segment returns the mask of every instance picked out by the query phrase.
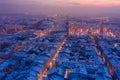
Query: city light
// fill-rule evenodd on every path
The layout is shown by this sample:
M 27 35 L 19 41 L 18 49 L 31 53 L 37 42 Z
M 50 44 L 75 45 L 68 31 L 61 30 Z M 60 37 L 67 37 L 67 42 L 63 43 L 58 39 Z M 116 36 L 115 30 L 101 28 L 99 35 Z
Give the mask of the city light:
M 100 32 L 100 29 L 96 28 L 91 30 L 91 28 L 82 28 L 78 26 L 79 27 L 73 27 L 70 29 L 69 30 L 69 35 L 84 35 L 89 34 L 90 31 L 91 35 L 99 35 L 100 34 L 111 37 L 116 37 L 117 33 L 116 35 L 115 32 L 111 29 L 105 27 L 104 29 L 103 27 L 103 33 Z
M 0 80 L 120 80 L 120 14 L 120 0 L 1 0 L 0 3 Z

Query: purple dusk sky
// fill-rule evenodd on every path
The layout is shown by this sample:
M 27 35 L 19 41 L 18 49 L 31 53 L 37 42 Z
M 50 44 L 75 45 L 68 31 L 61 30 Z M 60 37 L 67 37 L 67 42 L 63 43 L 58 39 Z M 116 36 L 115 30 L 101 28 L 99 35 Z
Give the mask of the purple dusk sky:
M 105 14 L 105 15 L 109 14 L 111 15 L 120 14 L 120 0 L 0 0 L 0 13 L 22 13 L 39 14 L 66 14 L 83 15 L 98 15 Z

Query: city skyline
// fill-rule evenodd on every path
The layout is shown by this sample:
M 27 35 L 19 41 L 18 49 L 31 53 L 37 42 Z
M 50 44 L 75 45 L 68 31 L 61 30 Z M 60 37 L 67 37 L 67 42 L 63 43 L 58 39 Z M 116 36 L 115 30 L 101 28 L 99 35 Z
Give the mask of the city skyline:
M 100 15 L 104 16 L 102 15 L 110 15 L 114 16 L 115 15 L 119 15 L 120 11 L 120 1 L 118 0 L 110 0 L 112 1 L 106 0 L 83 0 L 85 1 L 79 0 L 70 0 L 66 1 L 62 0 L 48 0 L 44 1 L 40 0 L 16 0 L 18 1 L 14 0 L 1 0 L 0 3 L 0 12 L 1 14 L 8 13 L 18 13 L 22 14 L 26 13 L 38 15 L 39 14 L 67 14 L 78 15 L 87 16 Z
M 61 0 L 0 0 L 0 80 L 120 80 L 120 14 L 120 1 L 118 0 Z

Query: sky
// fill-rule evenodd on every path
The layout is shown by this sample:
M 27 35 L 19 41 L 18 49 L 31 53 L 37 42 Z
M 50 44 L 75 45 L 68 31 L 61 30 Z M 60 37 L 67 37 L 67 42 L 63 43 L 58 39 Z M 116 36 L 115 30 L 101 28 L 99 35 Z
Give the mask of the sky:
M 20 13 L 18 14 L 22 13 L 37 14 L 37 15 L 42 14 L 49 14 L 47 15 L 52 14 L 50 15 L 55 14 L 66 14 L 79 15 L 83 16 L 92 15 L 119 15 L 120 13 L 120 0 L 0 0 L 0 13 L 4 14 L 5 13 Z

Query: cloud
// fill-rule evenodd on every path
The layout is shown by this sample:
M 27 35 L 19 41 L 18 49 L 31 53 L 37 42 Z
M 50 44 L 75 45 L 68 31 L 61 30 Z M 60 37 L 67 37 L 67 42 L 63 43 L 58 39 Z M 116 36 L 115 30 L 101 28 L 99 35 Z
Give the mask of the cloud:
M 120 0 L 59 0 L 55 2 L 59 5 L 60 4 L 62 4 L 68 6 L 70 5 L 75 6 L 80 6 L 78 5 L 87 6 L 92 6 L 105 7 L 118 6 L 120 6 Z
M 87 15 L 104 14 L 120 13 L 120 5 L 118 5 L 120 1 L 118 0 L 113 0 L 115 1 L 111 0 L 110 1 L 106 0 L 1 0 L 0 3 L 0 13 L 23 13 L 28 12 L 32 14 L 42 14 L 40 13 L 47 14 L 54 14 L 58 13 L 59 15 L 59 13 L 68 14 L 66 13 L 70 14 Z

